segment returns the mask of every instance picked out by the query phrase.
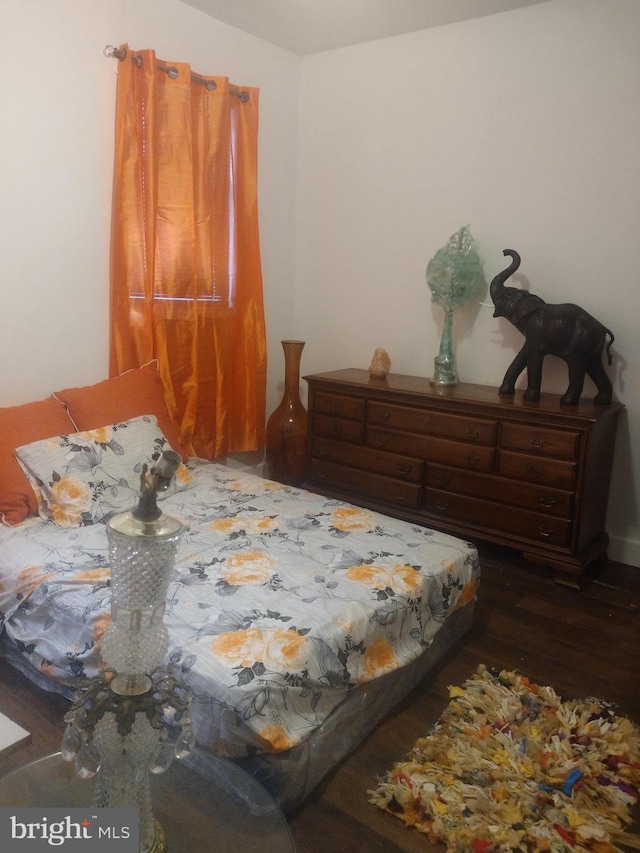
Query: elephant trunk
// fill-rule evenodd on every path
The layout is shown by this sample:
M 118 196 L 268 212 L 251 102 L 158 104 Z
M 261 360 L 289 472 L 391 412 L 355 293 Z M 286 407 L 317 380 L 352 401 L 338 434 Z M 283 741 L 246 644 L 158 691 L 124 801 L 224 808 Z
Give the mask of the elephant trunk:
M 494 305 L 503 297 L 504 291 L 504 282 L 519 268 L 521 260 L 520 256 L 515 250 L 505 249 L 503 254 L 512 258 L 511 264 L 504 270 L 496 275 L 492 280 L 490 284 L 490 295 Z

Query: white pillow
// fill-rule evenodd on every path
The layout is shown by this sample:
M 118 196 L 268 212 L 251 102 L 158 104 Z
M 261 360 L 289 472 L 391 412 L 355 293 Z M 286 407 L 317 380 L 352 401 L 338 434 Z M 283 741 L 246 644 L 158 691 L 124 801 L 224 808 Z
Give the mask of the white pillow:
M 140 476 L 143 463 L 150 465 L 165 451 L 172 449 L 153 415 L 144 416 L 92 430 L 37 441 L 16 449 L 15 454 L 36 493 L 40 517 L 64 528 L 89 525 L 106 520 L 111 515 L 135 508 L 140 488 Z M 185 465 L 181 463 L 170 488 L 164 495 L 187 488 L 192 484 L 192 477 Z

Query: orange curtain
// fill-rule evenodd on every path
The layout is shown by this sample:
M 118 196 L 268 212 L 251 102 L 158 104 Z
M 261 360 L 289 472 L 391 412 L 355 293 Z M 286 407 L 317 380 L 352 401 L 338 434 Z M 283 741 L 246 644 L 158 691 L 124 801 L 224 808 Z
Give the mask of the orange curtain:
M 264 444 L 265 420 L 266 352 L 257 204 L 258 89 L 234 87 L 226 78 L 195 75 L 187 64 L 159 62 L 151 49 L 132 53 L 123 45 L 126 56 L 118 65 L 115 162 L 112 225 L 110 374 L 114 376 L 157 358 L 169 410 L 181 429 L 186 447 L 200 457 L 214 459 L 232 452 L 257 449 Z

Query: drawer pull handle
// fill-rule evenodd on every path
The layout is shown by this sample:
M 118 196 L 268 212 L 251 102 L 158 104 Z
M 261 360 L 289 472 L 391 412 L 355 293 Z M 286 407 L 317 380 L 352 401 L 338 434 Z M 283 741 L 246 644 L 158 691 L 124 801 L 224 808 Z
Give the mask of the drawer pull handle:
M 324 459 L 329 458 L 332 454 L 332 448 L 322 447 L 317 450 L 316 455 L 318 458 L 322 458 Z
M 477 426 L 472 427 L 468 427 L 466 432 L 469 437 L 475 438 L 479 438 L 482 434 L 482 429 Z
M 339 403 L 334 403 L 332 406 L 332 412 L 336 414 L 338 414 L 342 412 L 344 407 L 343 408 L 343 404 Z
M 399 503 L 405 503 L 408 497 L 407 493 L 396 493 L 396 501 Z
M 546 444 L 546 440 L 539 436 L 535 436 L 530 440 L 530 444 L 534 447 L 538 449 L 543 449 Z
M 405 475 L 410 475 L 413 466 L 407 463 L 400 463 L 397 467 L 398 473 Z
M 446 474 L 436 475 L 435 480 L 436 484 L 442 486 L 448 486 L 452 480 L 451 475 Z
M 422 419 L 423 423 L 428 424 L 432 423 L 432 419 L 430 415 L 426 413 L 422 413 Z
M 436 509 L 445 512 L 449 510 L 450 505 L 448 502 L 440 501 L 436 501 Z
M 388 411 L 383 410 L 379 410 L 376 415 L 376 419 L 380 422 L 384 423 L 388 420 L 390 416 L 390 412 Z
M 542 467 L 530 465 L 527 469 L 529 475 L 533 478 L 539 479 L 543 475 L 544 471 Z
M 477 465 L 479 461 L 478 455 L 472 452 L 466 454 L 465 458 L 467 462 L 470 466 Z
M 554 530 L 553 528 L 547 528 L 539 527 L 538 529 L 539 537 L 547 539 L 553 536 Z
M 331 435 L 336 436 L 337 436 L 341 435 L 343 430 L 341 426 L 333 425 L 332 425 L 329 430 Z
M 540 504 L 546 509 L 550 509 L 554 508 L 557 504 L 557 500 L 543 496 L 539 500 Z
M 387 436 L 381 433 L 375 434 L 375 442 L 378 446 L 383 447 L 387 445 L 389 440 Z
M 323 481 L 327 480 L 328 476 L 328 472 L 321 470 L 320 470 L 316 472 L 316 479 Z

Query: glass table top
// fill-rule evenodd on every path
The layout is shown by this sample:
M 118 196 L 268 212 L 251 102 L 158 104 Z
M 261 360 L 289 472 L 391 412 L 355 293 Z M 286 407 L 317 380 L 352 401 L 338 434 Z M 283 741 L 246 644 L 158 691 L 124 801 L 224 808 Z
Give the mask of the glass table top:
M 256 850 L 262 853 L 295 853 L 295 848 L 285 817 L 261 785 L 248 774 L 230 762 L 196 749 L 189 758 L 189 765 L 175 761 L 166 773 L 151 778 L 154 817 L 164 829 L 169 853 L 214 850 L 218 853 L 251 853 Z M 82 780 L 75 774 L 74 765 L 63 760 L 58 752 L 16 769 L 0 778 L 0 806 L 76 807 L 93 804 L 94 780 Z

